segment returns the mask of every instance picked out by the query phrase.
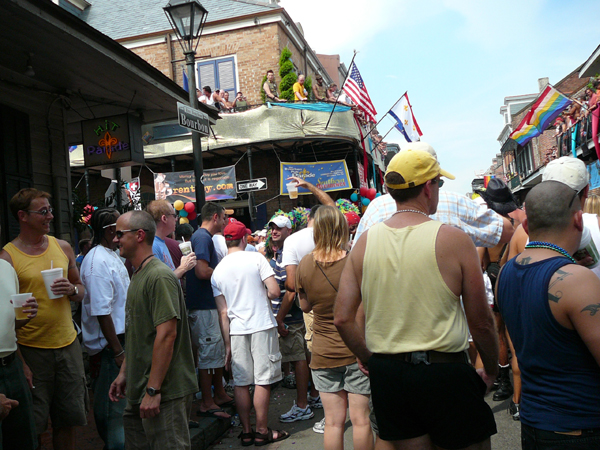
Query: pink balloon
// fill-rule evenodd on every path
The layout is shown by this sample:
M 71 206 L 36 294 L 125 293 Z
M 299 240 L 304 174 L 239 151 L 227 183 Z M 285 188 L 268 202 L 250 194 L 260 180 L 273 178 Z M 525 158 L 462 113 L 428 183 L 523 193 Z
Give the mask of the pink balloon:
M 187 202 L 184 207 L 185 211 L 186 211 L 189 213 L 195 211 L 195 206 L 193 202 Z
M 360 196 L 362 197 L 366 197 L 368 192 L 368 189 L 365 187 L 361 187 L 359 191 L 360 192 Z
M 374 199 L 377 193 L 376 189 L 374 188 L 370 188 L 367 193 L 366 197 L 372 200 Z

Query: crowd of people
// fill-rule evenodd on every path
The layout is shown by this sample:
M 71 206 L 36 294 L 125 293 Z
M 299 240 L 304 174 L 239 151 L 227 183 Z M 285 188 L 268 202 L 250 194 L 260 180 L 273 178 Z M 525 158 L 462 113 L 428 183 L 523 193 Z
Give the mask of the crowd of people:
M 94 211 L 90 223 L 94 238 L 79 264 L 70 245 L 49 235 L 53 214 L 49 194 L 32 188 L 20 190 L 10 201 L 11 212 L 19 224 L 19 235 L 1 251 L 0 304 L 0 441 L 4 449 L 36 449 L 51 419 L 54 449 L 75 449 L 75 427 L 86 425 L 89 403 L 82 351 L 88 353 L 95 424 L 106 449 L 190 449 L 191 406 L 196 397 L 200 416 L 232 420 L 225 407 L 235 405 L 241 424 L 240 445 L 262 446 L 289 438 L 289 430 L 270 428 L 268 418 L 271 390 L 278 382 L 296 389 L 296 399 L 279 419 L 282 424 L 313 419 L 315 408 L 324 408 L 324 420 L 313 424 L 326 450 L 343 449 L 347 410 L 351 421 L 355 449 L 490 449 L 490 436 L 497 432 L 492 411 L 483 397 L 495 387 L 494 401 L 510 399 L 509 412 L 522 426 L 523 449 L 594 448 L 599 444 L 600 330 L 597 323 L 600 260 L 599 200 L 589 195 L 588 173 L 582 161 L 568 156 L 547 165 L 542 182 L 528 193 L 525 212 L 501 180 L 493 178 L 478 202 L 440 187 L 454 176 L 441 168 L 432 146 L 420 142 L 410 144 L 391 160 L 384 179 L 388 193 L 374 199 L 360 219 L 358 209 L 346 200 L 335 201 L 325 192 L 298 177 L 292 180 L 312 193 L 318 203 L 309 210 L 277 211 L 265 228 L 254 233 L 216 202 L 203 205 L 197 230 L 187 224 L 177 226 L 177 213 L 167 200 L 152 200 L 144 211 L 119 212 L 108 207 Z M 71 302 L 81 302 L 81 337 L 72 319 Z M 19 317 L 10 302 L 20 292 L 27 298 Z

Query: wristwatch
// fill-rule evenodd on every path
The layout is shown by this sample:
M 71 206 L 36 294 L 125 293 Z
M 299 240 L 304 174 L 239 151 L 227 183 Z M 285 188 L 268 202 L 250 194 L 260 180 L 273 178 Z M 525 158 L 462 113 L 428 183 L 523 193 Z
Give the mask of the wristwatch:
M 73 284 L 74 290 L 73 294 L 68 295 L 70 296 L 74 296 L 79 294 L 78 286 Z
M 146 390 L 147 394 L 152 397 L 156 395 L 161 393 L 161 391 L 160 389 L 156 389 L 152 387 L 147 387 Z

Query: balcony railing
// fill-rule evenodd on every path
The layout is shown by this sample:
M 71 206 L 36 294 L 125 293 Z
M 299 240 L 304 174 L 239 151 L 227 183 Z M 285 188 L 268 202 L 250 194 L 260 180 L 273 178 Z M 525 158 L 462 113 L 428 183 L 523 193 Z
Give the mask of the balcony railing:
M 577 150 L 581 148 L 584 157 L 593 152 L 587 147 L 592 138 L 591 114 L 576 124 L 568 128 L 566 132 L 556 137 L 556 144 L 559 151 L 559 156 L 565 156 L 570 155 L 577 156 Z

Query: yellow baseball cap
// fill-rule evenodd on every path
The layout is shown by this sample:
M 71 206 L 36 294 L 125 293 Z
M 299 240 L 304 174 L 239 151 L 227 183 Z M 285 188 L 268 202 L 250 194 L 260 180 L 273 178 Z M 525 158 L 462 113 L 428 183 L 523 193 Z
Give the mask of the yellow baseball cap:
M 454 181 L 455 176 L 444 170 L 440 166 L 436 158 L 428 152 L 423 150 L 418 150 L 409 148 L 401 151 L 393 157 L 388 166 L 386 173 L 386 186 L 393 189 L 405 189 L 415 187 L 423 184 L 439 175 L 443 176 Z M 390 184 L 387 180 L 387 175 L 393 172 L 398 173 L 406 182 L 402 184 Z

